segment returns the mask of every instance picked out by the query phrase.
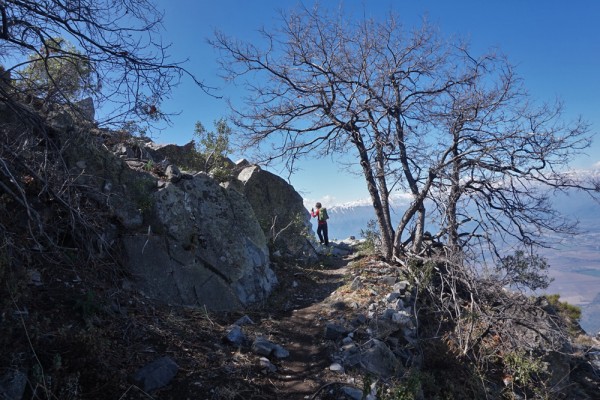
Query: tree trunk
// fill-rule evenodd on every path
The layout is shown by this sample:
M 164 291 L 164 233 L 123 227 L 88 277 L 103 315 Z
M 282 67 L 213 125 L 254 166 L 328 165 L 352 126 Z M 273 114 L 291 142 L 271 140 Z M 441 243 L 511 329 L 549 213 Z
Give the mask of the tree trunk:
M 382 253 L 383 257 L 387 260 L 391 259 L 393 252 L 393 229 L 390 222 L 389 215 L 389 204 L 386 196 L 383 202 L 377 187 L 376 181 L 369 158 L 368 153 L 361 136 L 357 131 L 351 132 L 352 141 L 356 148 L 359 154 L 360 162 L 376 216 L 379 227 L 381 237 Z
M 451 150 L 452 158 L 450 182 L 450 191 L 447 202 L 446 215 L 446 227 L 448 234 L 448 240 L 447 245 L 453 254 L 459 250 L 459 239 L 457 215 L 457 205 L 461 196 L 460 169 L 461 158 L 460 157 L 458 144 L 460 140 L 460 133 L 463 127 L 463 121 L 458 121 L 453 127 L 453 144 Z
M 376 169 L 377 176 L 378 190 L 381 200 L 383 217 L 385 221 L 384 227 L 387 231 L 385 236 L 391 238 L 390 245 L 391 245 L 394 239 L 394 231 L 390 213 L 389 191 L 385 174 L 385 157 L 381 143 L 378 139 L 376 144 L 377 148 Z

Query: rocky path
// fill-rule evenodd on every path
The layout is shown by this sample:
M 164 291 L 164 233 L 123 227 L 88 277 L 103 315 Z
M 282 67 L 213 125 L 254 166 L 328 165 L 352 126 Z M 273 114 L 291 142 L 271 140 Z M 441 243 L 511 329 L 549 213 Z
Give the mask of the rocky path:
M 178 346 L 169 346 L 169 356 L 181 367 L 168 390 L 156 398 L 167 399 L 193 398 L 206 399 L 255 399 L 362 400 L 366 376 L 379 385 L 388 377 L 401 376 L 414 358 L 410 343 L 414 335 L 414 325 L 410 316 L 411 294 L 398 269 L 374 258 L 362 256 L 333 256 L 329 254 L 321 257 L 320 262 L 311 267 L 281 263 L 275 267 L 280 284 L 267 303 L 246 310 L 244 314 L 205 315 L 197 312 L 193 315 L 171 315 L 164 325 L 156 326 L 156 321 L 149 316 L 144 325 L 163 335 L 167 326 Z M 139 398 L 128 394 L 121 400 L 131 400 Z M 154 348 L 163 344 L 157 340 Z
M 169 328 L 172 335 L 167 353 L 181 368 L 170 385 L 154 397 L 140 396 L 128 389 L 127 395 L 116 396 L 122 400 L 155 399 L 219 399 L 352 400 L 375 399 L 377 391 L 417 396 L 424 384 L 411 382 L 411 369 L 423 367 L 424 349 L 417 340 L 416 323 L 413 316 L 415 291 L 399 266 L 390 265 L 374 257 L 327 257 L 315 266 L 278 265 L 279 286 L 267 303 L 246 312 L 210 316 L 196 312 L 192 315 L 170 315 L 164 326 L 156 326 L 156 318 L 147 318 L 144 326 L 162 334 Z M 438 357 L 439 365 L 427 364 L 428 371 L 435 367 L 442 378 L 449 376 L 456 381 L 462 378 L 464 370 L 461 364 L 450 364 L 446 358 Z M 592 375 L 585 373 L 577 383 L 589 393 L 597 393 L 597 383 L 583 381 Z M 428 386 L 437 399 L 440 386 Z M 159 348 L 164 343 L 157 339 L 153 348 Z M 459 398 L 475 398 L 464 395 L 461 388 Z M 363 388 L 371 392 L 365 398 Z M 227 335 L 237 332 L 232 338 Z
M 296 273 L 285 281 L 285 285 L 276 296 L 275 302 L 282 306 L 282 310 L 274 310 L 270 317 L 263 320 L 256 329 L 268 335 L 268 339 L 279 344 L 289 351 L 289 356 L 275 362 L 277 371 L 271 375 L 271 380 L 281 398 L 298 399 L 318 398 L 321 389 L 340 379 L 336 372 L 329 369 L 332 364 L 331 355 L 333 343 L 324 337 L 326 323 L 336 318 L 336 314 L 343 311 L 344 305 L 336 300 L 335 292 L 348 281 L 348 270 L 347 265 L 351 257 L 331 259 L 331 265 L 317 269 L 308 269 Z

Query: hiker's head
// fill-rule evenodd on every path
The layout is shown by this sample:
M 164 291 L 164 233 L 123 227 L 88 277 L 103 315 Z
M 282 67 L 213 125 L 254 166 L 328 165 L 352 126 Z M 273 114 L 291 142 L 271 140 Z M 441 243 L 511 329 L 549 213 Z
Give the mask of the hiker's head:
M 315 205 L 316 208 L 318 209 L 322 207 L 321 203 L 319 202 L 318 201 Z

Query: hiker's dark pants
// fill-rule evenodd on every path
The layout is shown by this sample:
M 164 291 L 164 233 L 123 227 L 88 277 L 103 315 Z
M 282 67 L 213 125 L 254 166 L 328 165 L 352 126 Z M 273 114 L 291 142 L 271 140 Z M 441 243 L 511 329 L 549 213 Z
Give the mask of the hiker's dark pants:
M 324 224 L 318 224 L 317 233 L 318 236 L 321 244 L 325 243 L 326 247 L 329 243 L 328 236 L 328 228 L 327 223 L 322 223 Z

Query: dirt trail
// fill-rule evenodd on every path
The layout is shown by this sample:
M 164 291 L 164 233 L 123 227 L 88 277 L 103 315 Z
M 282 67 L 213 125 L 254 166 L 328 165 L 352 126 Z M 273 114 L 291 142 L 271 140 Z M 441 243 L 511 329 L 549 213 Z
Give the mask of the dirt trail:
M 284 281 L 285 286 L 279 294 L 279 302 L 285 310 L 275 311 L 271 319 L 262 323 L 260 328 L 268 330 L 271 339 L 289 351 L 289 357 L 276 362 L 278 370 L 271 379 L 281 398 L 296 399 L 311 398 L 320 388 L 337 379 L 336 374 L 328 369 L 332 362 L 329 356 L 332 344 L 324 338 L 325 324 L 336 317 L 336 314 L 343 306 L 331 297 L 335 290 L 344 284 L 348 271 L 346 267 L 350 258 L 338 258 L 333 261 L 331 266 L 317 270 L 306 270 L 302 273 L 296 273 L 292 280 Z

